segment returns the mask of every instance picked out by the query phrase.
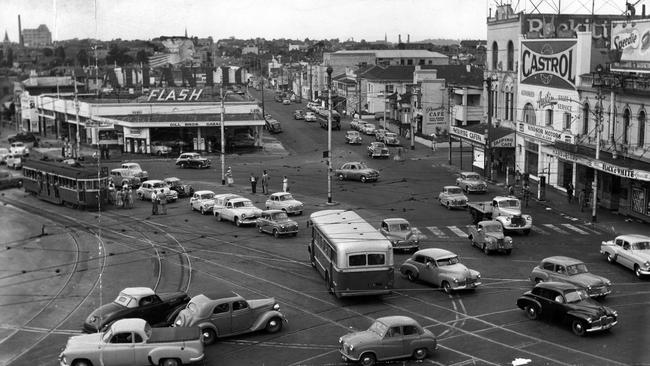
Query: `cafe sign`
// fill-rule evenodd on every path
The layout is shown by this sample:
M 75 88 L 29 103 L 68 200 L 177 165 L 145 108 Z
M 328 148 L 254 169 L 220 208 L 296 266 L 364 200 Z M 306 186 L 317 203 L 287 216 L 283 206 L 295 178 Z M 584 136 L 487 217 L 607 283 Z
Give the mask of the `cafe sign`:
M 201 96 L 203 92 L 203 89 L 184 89 L 163 88 L 161 89 L 152 89 L 147 99 L 147 102 L 185 102 L 198 101 Z
M 484 145 L 486 142 L 485 136 L 482 134 L 467 130 L 461 128 L 456 126 L 451 126 L 451 128 L 450 133 L 459 137 Z
M 499 138 L 493 141 L 492 146 L 493 147 L 500 147 L 511 148 L 515 147 L 515 138 L 514 133 L 512 133 L 505 136 Z

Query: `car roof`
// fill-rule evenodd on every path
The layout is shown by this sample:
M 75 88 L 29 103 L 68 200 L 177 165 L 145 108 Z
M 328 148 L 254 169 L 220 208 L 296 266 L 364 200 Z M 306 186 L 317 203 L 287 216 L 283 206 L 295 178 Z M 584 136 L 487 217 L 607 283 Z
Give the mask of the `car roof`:
M 215 195 L 215 199 L 226 198 L 244 198 L 240 196 L 239 195 L 230 193 L 225 193 L 227 194 L 219 194 Z
M 210 194 L 208 193 L 214 194 L 214 192 L 209 190 L 202 190 L 198 191 L 195 191 L 195 194 L 201 195 L 206 194 Z
M 406 219 L 400 218 L 385 218 L 387 219 L 383 219 L 383 221 L 389 224 L 407 223 L 409 223 Z
M 438 248 L 429 248 L 427 249 L 423 249 L 418 251 L 413 255 L 423 255 L 431 257 L 437 259 L 441 259 L 447 257 L 451 257 L 456 256 L 456 254 L 450 251 L 444 249 Z
M 272 193 L 271 196 L 282 196 L 289 195 L 292 193 L 286 192 L 274 192 L 276 193 Z
M 273 209 L 269 210 L 265 210 L 261 212 L 263 213 L 268 214 L 280 213 L 284 212 L 283 210 Z
M 397 315 L 399 316 L 392 316 L 382 317 L 375 320 L 378 321 L 390 327 L 393 326 L 414 325 L 419 326 L 419 323 L 418 323 L 413 319 L 409 317 L 405 316 Z
M 124 332 L 130 332 L 134 330 L 140 330 L 140 331 L 144 330 L 146 322 L 145 320 L 138 318 L 128 318 L 124 319 L 121 319 L 114 322 L 111 327 L 115 333 Z
M 151 288 L 145 287 L 127 287 L 129 288 L 125 288 L 120 292 L 127 295 L 138 298 L 141 297 L 154 295 L 155 293 Z
M 463 171 L 465 172 L 460 172 L 460 174 L 469 175 L 479 175 L 479 174 L 475 172 Z
M 235 197 L 229 201 L 234 202 L 252 201 L 250 199 L 243 197 Z
M 181 180 L 177 177 L 166 177 L 168 178 L 164 178 L 164 181 Z
M 160 183 L 164 183 L 164 181 L 160 180 L 147 180 L 141 183 L 149 183 L 153 184 Z
M 199 305 L 205 304 L 213 302 L 220 300 L 233 298 L 237 298 L 242 297 L 234 292 L 230 291 L 221 291 L 219 292 L 211 293 L 210 296 L 204 294 L 200 294 L 195 296 L 191 298 L 191 302 L 195 303 Z
M 621 235 L 616 237 L 616 239 L 619 239 L 632 242 L 641 241 L 650 241 L 650 237 L 645 235 L 639 234 L 624 234 L 626 235 Z
M 543 259 L 542 262 L 551 262 L 564 265 L 571 265 L 585 263 L 581 261 L 576 259 L 564 256 L 552 256 Z
M 493 220 L 484 220 L 477 223 L 485 227 L 486 226 L 498 226 L 502 227 L 502 225 L 499 221 Z
M 578 287 L 573 284 L 567 282 L 563 282 L 545 281 L 546 282 L 541 282 L 536 285 L 535 287 L 549 288 L 549 289 L 562 290 L 562 291 L 567 290 L 577 289 Z
M 460 189 L 460 187 L 453 185 L 446 185 L 448 186 L 444 186 L 443 189 L 447 189 L 456 188 Z

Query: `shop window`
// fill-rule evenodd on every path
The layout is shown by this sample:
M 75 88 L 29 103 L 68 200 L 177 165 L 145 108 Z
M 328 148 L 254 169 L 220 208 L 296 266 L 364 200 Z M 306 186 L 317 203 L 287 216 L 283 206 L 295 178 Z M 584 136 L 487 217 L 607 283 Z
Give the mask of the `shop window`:
M 638 117 L 638 147 L 639 147 L 643 148 L 645 144 L 645 134 L 646 120 L 646 116 L 645 111 L 640 111 Z
M 588 136 L 590 128 L 589 130 L 590 111 L 590 107 L 588 103 L 585 103 L 583 107 L 583 114 L 582 135 L 584 136 Z
M 493 42 L 492 47 L 492 65 L 491 69 L 493 70 L 497 70 L 498 60 L 498 46 L 497 42 Z
M 513 71 L 514 61 L 514 46 L 512 41 L 508 41 L 507 58 L 507 70 L 509 71 Z

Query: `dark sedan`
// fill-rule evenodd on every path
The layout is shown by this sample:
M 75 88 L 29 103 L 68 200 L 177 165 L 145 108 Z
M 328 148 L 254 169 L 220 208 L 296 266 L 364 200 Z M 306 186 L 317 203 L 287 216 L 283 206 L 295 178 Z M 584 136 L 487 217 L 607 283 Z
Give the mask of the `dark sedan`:
M 21 132 L 17 134 L 9 136 L 8 139 L 9 143 L 17 142 L 34 143 L 38 140 L 38 136 L 30 132 Z
M 103 329 L 117 320 L 127 318 L 140 318 L 145 320 L 153 326 L 170 326 L 178 313 L 184 308 L 191 298 L 185 292 L 168 293 L 156 294 L 152 289 L 143 287 L 124 288 L 114 301 L 104 305 L 96 309 L 89 315 L 84 323 L 83 330 L 89 333 L 93 333 Z
M 163 180 L 167 185 L 170 189 L 175 191 L 178 193 L 178 197 L 190 197 L 193 195 L 194 191 L 193 187 L 189 184 L 184 184 L 179 178 L 175 177 L 168 177 Z

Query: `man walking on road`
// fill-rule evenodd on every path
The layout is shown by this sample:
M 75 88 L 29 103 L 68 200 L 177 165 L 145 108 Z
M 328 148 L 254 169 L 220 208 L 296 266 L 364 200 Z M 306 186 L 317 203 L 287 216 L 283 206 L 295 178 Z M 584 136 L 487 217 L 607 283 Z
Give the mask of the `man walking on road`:
M 584 188 L 580 191 L 580 192 L 578 196 L 578 201 L 580 208 L 580 212 L 583 212 L 585 205 L 586 192 Z
M 250 178 L 251 187 L 252 191 L 252 194 L 256 194 L 257 177 L 255 177 L 253 173 L 251 173 Z
M 266 169 L 265 171 L 264 169 L 263 174 L 261 180 L 263 194 L 267 194 L 269 193 L 268 189 L 268 185 L 270 177 L 269 176 Z
M 528 204 L 530 196 L 530 188 L 528 184 L 529 183 L 524 183 L 523 190 L 523 197 L 525 205 L 525 208 L 528 208 Z
M 572 203 L 572 198 L 574 190 L 572 183 L 569 183 L 566 188 L 567 192 L 567 197 L 568 203 Z
M 157 196 L 158 198 L 158 202 L 160 205 L 162 213 L 161 211 L 162 216 L 167 214 L 167 198 L 163 190 L 160 190 L 160 191 Z
M 156 191 L 154 190 L 152 193 L 151 197 L 152 207 L 152 215 L 158 215 L 158 200 Z

